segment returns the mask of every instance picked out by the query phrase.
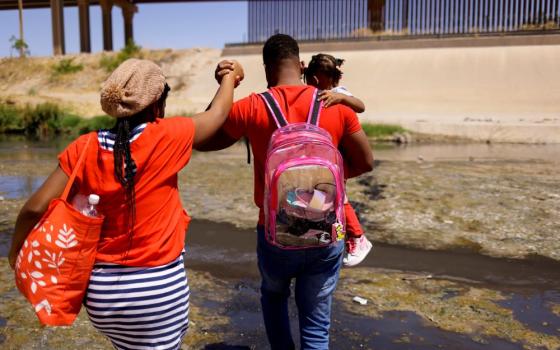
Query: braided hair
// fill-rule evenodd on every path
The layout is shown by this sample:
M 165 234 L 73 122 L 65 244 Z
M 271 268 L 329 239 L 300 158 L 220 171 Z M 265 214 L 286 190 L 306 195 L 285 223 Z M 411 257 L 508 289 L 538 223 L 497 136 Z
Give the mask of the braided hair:
M 336 58 L 332 55 L 320 53 L 312 56 L 311 60 L 309 63 L 308 67 L 305 68 L 304 75 L 306 82 L 311 81 L 312 77 L 318 73 L 322 73 L 333 80 L 333 86 L 337 86 L 342 76 L 342 72 L 339 68 L 344 63 L 344 59 Z
M 128 221 L 128 230 L 131 241 L 136 217 L 135 192 L 135 183 L 134 178 L 136 171 L 136 165 L 132 157 L 130 147 L 131 132 L 134 127 L 142 123 L 152 121 L 159 117 L 164 117 L 165 102 L 170 88 L 166 83 L 164 90 L 160 98 L 155 102 L 142 111 L 130 117 L 117 119 L 114 129 L 116 136 L 113 148 L 114 166 L 114 175 L 118 182 L 122 185 L 125 195 L 125 202 L 129 210 L 127 221 Z

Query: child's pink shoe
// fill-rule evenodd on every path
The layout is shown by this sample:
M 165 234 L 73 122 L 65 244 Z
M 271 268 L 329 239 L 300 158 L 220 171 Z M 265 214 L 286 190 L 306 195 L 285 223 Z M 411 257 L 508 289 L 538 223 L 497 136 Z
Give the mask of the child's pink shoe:
M 343 259 L 343 265 L 347 267 L 354 266 L 362 262 L 371 250 L 373 245 L 364 235 L 359 236 L 361 237 L 353 238 L 349 238 L 346 242 L 346 253 Z

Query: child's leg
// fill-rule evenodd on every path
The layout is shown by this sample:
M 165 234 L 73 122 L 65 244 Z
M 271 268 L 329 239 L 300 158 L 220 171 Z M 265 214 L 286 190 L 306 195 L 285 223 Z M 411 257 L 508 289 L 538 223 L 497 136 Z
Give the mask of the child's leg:
M 346 255 L 343 260 L 344 266 L 350 267 L 358 264 L 364 260 L 369 253 L 372 247 L 372 243 L 366 237 L 353 208 L 346 200 L 344 205 L 346 220 Z
M 363 235 L 364 232 L 362 228 L 358 218 L 353 208 L 347 200 L 344 205 L 344 208 L 346 220 L 346 234 L 347 238 L 357 238 Z

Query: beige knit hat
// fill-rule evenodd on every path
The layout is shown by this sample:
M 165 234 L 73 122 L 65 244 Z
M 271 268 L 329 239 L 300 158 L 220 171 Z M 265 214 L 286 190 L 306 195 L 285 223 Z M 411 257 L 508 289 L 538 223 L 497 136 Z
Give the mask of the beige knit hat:
M 165 82 L 165 78 L 160 67 L 151 61 L 131 58 L 125 61 L 118 67 L 113 72 L 103 84 L 101 89 L 100 100 L 101 106 L 104 112 L 116 118 L 127 117 L 135 114 L 143 110 L 160 98 L 164 90 Z

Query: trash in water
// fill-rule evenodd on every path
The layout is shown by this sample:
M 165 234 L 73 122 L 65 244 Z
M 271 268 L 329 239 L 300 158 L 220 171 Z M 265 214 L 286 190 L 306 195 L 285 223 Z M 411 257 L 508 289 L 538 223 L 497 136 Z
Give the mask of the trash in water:
M 430 274 L 426 275 L 418 276 L 405 277 L 403 277 L 400 279 L 407 281 L 420 280 L 427 279 L 431 279 L 434 277 Z
M 366 305 L 367 303 L 367 299 L 365 299 L 359 296 L 355 296 L 353 299 L 353 301 L 362 305 Z

